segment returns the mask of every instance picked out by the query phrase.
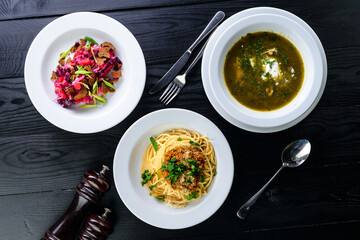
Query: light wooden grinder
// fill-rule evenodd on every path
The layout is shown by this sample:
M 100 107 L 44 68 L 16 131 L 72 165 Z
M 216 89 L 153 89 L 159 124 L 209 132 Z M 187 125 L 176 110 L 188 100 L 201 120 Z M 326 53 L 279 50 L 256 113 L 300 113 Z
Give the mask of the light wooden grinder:
M 105 175 L 105 172 L 110 169 L 107 166 L 103 165 L 103 168 L 100 172 L 90 171 L 85 172 L 84 176 L 80 183 L 77 187 L 76 193 L 72 202 L 65 213 L 45 234 L 42 240 L 71 240 L 75 239 L 77 233 L 82 222 L 90 209 L 98 203 L 101 197 L 109 188 L 109 183 Z

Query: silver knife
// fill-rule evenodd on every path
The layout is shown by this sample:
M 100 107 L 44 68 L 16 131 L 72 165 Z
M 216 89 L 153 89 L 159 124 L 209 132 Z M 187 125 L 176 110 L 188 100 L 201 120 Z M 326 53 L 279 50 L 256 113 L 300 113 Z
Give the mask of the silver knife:
M 214 16 L 206 27 L 196 40 L 168 71 L 155 85 L 148 93 L 153 94 L 159 91 L 171 81 L 174 79 L 184 66 L 190 57 L 190 56 L 197 45 L 213 30 L 217 27 L 219 23 L 223 20 L 225 16 L 224 12 L 220 11 L 218 11 Z

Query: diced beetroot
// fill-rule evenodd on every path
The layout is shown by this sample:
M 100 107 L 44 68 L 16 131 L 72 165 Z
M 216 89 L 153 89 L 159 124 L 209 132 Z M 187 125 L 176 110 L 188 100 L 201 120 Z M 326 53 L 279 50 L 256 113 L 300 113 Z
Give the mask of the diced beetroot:
M 90 104 L 94 103 L 93 99 L 88 96 L 86 96 L 83 98 L 82 99 L 85 104 Z
M 80 83 L 76 83 L 74 86 L 74 87 L 76 90 L 80 90 L 81 88 L 81 84 Z
M 66 99 L 67 97 L 65 93 L 62 89 L 58 89 L 58 93 L 61 98 Z
M 92 51 L 87 51 L 83 48 L 82 48 L 75 52 L 70 62 L 69 62 L 63 66 L 58 65 L 56 71 L 55 71 L 57 79 L 54 82 L 55 92 L 58 96 L 56 100 L 61 106 L 66 107 L 71 106 L 77 103 L 92 104 L 94 103 L 94 98 L 87 95 L 84 97 L 75 101 L 74 96 L 81 91 L 83 87 L 81 83 L 83 82 L 88 84 L 89 83 L 88 74 L 78 74 L 78 77 L 75 77 L 75 72 L 82 66 L 90 65 L 93 73 L 91 74 L 93 79 L 98 78 L 99 83 L 101 83 L 98 87 L 98 92 L 99 96 L 105 95 L 102 90 L 100 86 L 105 84 L 100 82 L 102 77 L 108 81 L 116 78 L 109 79 L 105 76 L 112 70 L 118 71 L 122 64 L 120 59 L 114 55 L 114 51 L 109 51 L 110 57 L 102 62 L 101 66 L 98 65 L 93 58 L 98 56 L 99 50 L 101 49 L 101 45 L 95 45 L 91 47 Z M 67 91 L 71 87 L 72 92 Z M 90 84 L 90 88 L 92 88 L 92 84 Z M 85 96 L 83 94 L 78 97 Z
M 84 58 L 83 60 L 83 64 L 81 65 L 87 65 L 91 64 L 91 62 L 90 58 Z
M 107 75 L 111 70 L 113 67 L 113 65 L 110 65 L 106 68 L 105 68 L 99 76 L 99 77 Z
M 65 75 L 65 79 L 68 83 L 70 80 L 71 75 L 70 72 L 67 72 Z
M 80 76 L 73 81 L 72 83 L 73 85 L 77 84 L 77 83 L 82 81 L 85 77 L 85 75 L 82 75 Z
M 74 101 L 77 103 L 93 104 L 94 103 L 93 99 L 88 96 L 86 96 L 77 100 Z
M 64 79 L 64 77 L 60 77 L 56 80 L 58 84 L 62 84 L 62 83 Z

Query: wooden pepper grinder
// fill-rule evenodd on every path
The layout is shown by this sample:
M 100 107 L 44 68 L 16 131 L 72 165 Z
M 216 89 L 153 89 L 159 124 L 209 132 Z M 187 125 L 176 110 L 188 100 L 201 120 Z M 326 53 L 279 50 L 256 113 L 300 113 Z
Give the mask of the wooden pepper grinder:
M 105 207 L 105 211 L 101 216 L 99 215 L 91 214 L 87 219 L 82 229 L 79 233 L 78 238 L 80 240 L 105 240 L 109 234 L 110 235 L 113 231 L 113 224 L 110 222 L 108 214 L 111 213 L 110 209 L 106 208 Z
M 79 185 L 77 186 L 77 190 L 73 200 L 69 207 L 65 213 L 45 234 L 42 240 L 71 240 L 75 239 L 76 234 L 83 220 L 87 213 L 100 199 L 104 192 L 108 191 L 109 187 L 109 183 L 105 175 L 105 172 L 110 169 L 107 166 L 103 165 L 103 168 L 100 172 L 90 171 L 85 172 L 84 177 L 81 181 Z

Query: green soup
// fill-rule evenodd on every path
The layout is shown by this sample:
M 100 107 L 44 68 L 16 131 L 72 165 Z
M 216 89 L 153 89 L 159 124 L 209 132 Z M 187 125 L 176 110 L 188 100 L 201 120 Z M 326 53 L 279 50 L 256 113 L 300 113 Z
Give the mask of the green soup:
M 270 111 L 278 109 L 286 105 L 293 100 L 301 88 L 304 77 L 304 65 L 300 53 L 291 42 L 281 35 L 270 32 L 257 32 L 255 33 L 250 33 L 238 40 L 231 48 L 226 56 L 224 66 L 224 76 L 227 87 L 234 98 L 243 105 L 251 109 L 259 111 Z

